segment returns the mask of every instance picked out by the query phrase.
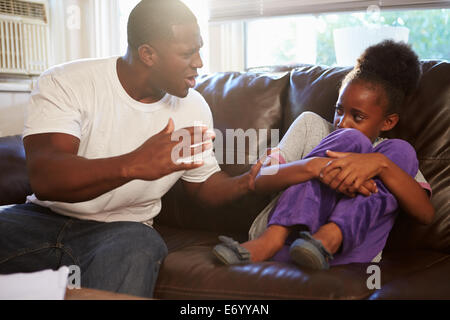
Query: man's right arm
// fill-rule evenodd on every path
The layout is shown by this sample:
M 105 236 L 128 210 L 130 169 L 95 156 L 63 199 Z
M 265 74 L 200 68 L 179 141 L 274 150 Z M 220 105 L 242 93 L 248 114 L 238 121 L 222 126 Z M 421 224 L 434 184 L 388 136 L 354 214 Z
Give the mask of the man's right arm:
M 79 140 L 74 136 L 58 133 L 48 133 L 28 136 L 23 139 L 26 152 L 28 172 L 32 189 L 38 199 L 43 200 L 67 202 L 79 202 L 91 200 L 126 183 L 131 180 L 123 176 L 122 169 L 126 162 L 125 156 L 106 159 L 96 159 L 90 160 L 77 155 Z
M 172 119 L 167 126 L 160 132 L 150 138 L 134 151 L 120 156 L 100 159 L 88 159 L 78 156 L 79 139 L 71 135 L 59 133 L 48 133 L 31 135 L 24 137 L 24 144 L 31 187 L 36 196 L 40 200 L 56 201 L 73 203 L 91 200 L 124 184 L 135 179 L 148 180 L 155 180 L 176 171 L 188 170 L 200 167 L 203 163 L 188 163 L 176 164 L 172 158 L 172 149 L 180 142 L 171 140 L 174 127 Z M 198 153 L 213 146 L 209 144 L 204 144 L 201 149 L 195 149 L 193 153 Z M 193 132 L 193 128 L 187 128 L 189 132 Z

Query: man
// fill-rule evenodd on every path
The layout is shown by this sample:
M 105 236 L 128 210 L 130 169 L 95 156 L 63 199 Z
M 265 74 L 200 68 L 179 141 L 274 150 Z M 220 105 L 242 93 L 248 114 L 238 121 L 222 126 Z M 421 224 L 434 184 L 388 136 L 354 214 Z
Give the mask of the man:
M 199 52 L 202 42 L 196 18 L 186 6 L 177 0 L 144 0 L 138 4 L 130 14 L 128 25 L 128 49 L 125 57 L 77 61 L 52 68 L 41 76 L 30 100 L 23 140 L 26 152 L 30 181 L 34 194 L 28 198 L 27 204 L 0 209 L 0 231 L 2 242 L 0 249 L 0 273 L 28 272 L 68 265 L 78 265 L 81 269 L 81 286 L 151 297 L 161 262 L 167 254 L 167 248 L 161 237 L 151 226 L 153 219 L 161 209 L 161 197 L 181 178 L 188 193 L 208 205 L 218 205 L 242 196 L 254 188 L 254 178 L 261 165 L 255 165 L 248 173 L 232 178 L 222 173 L 212 153 L 205 155 L 202 162 L 179 162 L 174 151 L 181 141 L 172 139 L 188 132 L 189 145 L 196 142 L 194 124 L 203 123 L 200 130 L 206 143 L 193 149 L 195 155 L 213 147 L 207 129 L 213 129 L 211 113 L 207 104 L 197 91 L 193 91 L 197 69 L 203 67 Z

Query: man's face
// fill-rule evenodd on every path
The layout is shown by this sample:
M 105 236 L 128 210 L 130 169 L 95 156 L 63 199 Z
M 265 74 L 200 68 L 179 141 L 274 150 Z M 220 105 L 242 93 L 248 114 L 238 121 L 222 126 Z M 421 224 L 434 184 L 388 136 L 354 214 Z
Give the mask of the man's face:
M 203 44 L 198 25 L 195 23 L 190 24 L 176 25 L 172 26 L 173 38 L 166 41 L 161 41 L 154 47 L 157 52 L 158 58 L 157 62 L 153 67 L 160 89 L 175 96 L 183 98 L 188 94 L 189 89 L 195 87 L 195 78 L 198 74 L 197 69 L 202 67 L 203 63 L 199 52 Z

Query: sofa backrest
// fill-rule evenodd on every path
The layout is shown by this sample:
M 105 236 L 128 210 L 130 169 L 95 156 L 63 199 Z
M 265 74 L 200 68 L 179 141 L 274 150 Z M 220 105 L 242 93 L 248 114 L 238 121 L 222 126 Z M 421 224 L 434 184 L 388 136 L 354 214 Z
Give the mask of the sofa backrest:
M 200 78 L 196 88 L 206 99 L 212 110 L 215 127 L 221 130 L 243 128 L 279 128 L 282 136 L 297 116 L 306 111 L 316 112 L 327 120 L 332 121 L 341 82 L 351 68 L 302 65 L 289 72 L 282 72 L 274 76 L 269 73 L 219 73 Z M 389 133 L 389 137 L 395 137 L 407 140 L 416 148 L 421 170 L 433 188 L 432 202 L 436 209 L 436 217 L 431 225 L 422 226 L 408 218 L 407 214 L 401 213 L 389 237 L 387 249 L 429 248 L 450 253 L 450 203 L 448 199 L 450 192 L 450 63 L 441 61 L 423 61 L 423 76 L 418 90 L 402 114 L 400 123 Z M 182 187 L 179 183 L 163 200 L 163 211 L 158 218 L 159 222 L 172 225 L 238 233 L 246 232 L 253 219 L 269 200 L 268 197 L 247 196 L 232 205 L 213 210 L 205 209 L 195 205 L 183 195 Z M 250 168 L 250 163 L 245 165 L 221 165 L 222 169 L 233 176 L 244 172 Z M 227 150 L 225 146 L 224 153 L 238 150 Z
M 402 214 L 390 236 L 389 246 L 397 248 L 424 247 L 450 253 L 450 123 L 450 63 L 437 61 L 423 61 L 423 76 L 416 94 L 411 99 L 407 108 L 402 115 L 400 122 L 392 131 L 388 133 L 388 137 L 395 137 L 406 140 L 414 146 L 419 160 L 420 169 L 432 187 L 432 202 L 436 210 L 436 216 L 432 224 L 428 226 L 419 226 Z
M 431 248 L 442 251 L 450 252 L 450 204 L 449 200 L 450 190 L 450 76 L 450 63 L 441 61 L 422 61 L 423 75 L 418 89 L 408 102 L 401 114 L 401 119 L 398 125 L 392 130 L 385 134 L 386 137 L 403 139 L 409 142 L 415 147 L 420 165 L 420 169 L 431 185 L 433 190 L 432 202 L 436 210 L 436 218 L 430 226 L 422 226 L 413 221 L 405 214 L 401 212 L 388 241 L 387 248 L 393 249 L 424 248 Z M 335 102 L 337 101 L 341 81 L 352 68 L 309 66 L 303 66 L 292 71 L 288 97 L 283 119 L 283 133 L 287 129 L 294 119 L 304 111 L 314 111 L 329 121 L 333 119 Z
M 245 132 L 249 129 L 265 129 L 269 130 L 281 128 L 283 111 L 289 82 L 289 71 L 278 74 L 265 74 L 227 72 L 203 76 L 198 79 L 196 88 L 204 97 L 211 107 L 215 128 L 226 138 L 226 129 L 241 129 Z M 269 196 L 250 195 L 238 200 L 231 204 L 213 209 L 203 208 L 186 197 L 180 181 L 163 198 L 162 212 L 157 219 L 158 223 L 180 227 L 195 228 L 227 232 L 246 233 L 251 223 L 258 213 L 270 200 Z M 235 160 L 234 164 L 221 163 L 222 170 L 232 176 L 236 176 L 249 170 L 251 166 L 248 158 L 251 151 L 247 142 L 244 150 L 239 150 L 237 140 L 234 146 L 228 145 L 225 138 L 224 139 L 222 154 L 233 153 Z M 237 164 L 238 157 L 243 152 L 246 159 L 245 164 Z M 265 146 L 271 146 L 270 133 L 266 143 L 258 143 L 265 150 Z M 215 144 L 217 156 L 217 144 Z
M 313 111 L 331 121 L 334 113 L 334 106 L 337 99 L 340 83 L 350 69 L 349 68 L 302 65 L 293 70 L 274 74 L 270 73 L 221 73 L 200 77 L 196 88 L 205 98 L 211 107 L 215 127 L 225 134 L 226 129 L 279 129 L 282 136 L 295 118 L 304 111 Z M 427 248 L 450 253 L 450 245 L 450 130 L 450 63 L 441 61 L 423 61 L 423 76 L 419 88 L 409 104 L 396 128 L 389 133 L 389 137 L 396 137 L 407 140 L 416 148 L 421 170 L 432 186 L 433 192 L 432 202 L 436 209 L 436 217 L 431 225 L 421 226 L 411 220 L 404 214 L 400 214 L 388 241 L 388 249 Z M 201 229 L 229 233 L 238 233 L 245 235 L 251 223 L 259 212 L 271 199 L 267 196 L 249 195 L 229 205 L 214 209 L 203 208 L 186 197 L 182 189 L 182 185 L 179 181 L 163 199 L 163 209 L 155 222 L 176 227 Z M 20 136 L 0 138 L 0 205 L 24 202 L 31 190 L 26 172 L 25 157 Z M 250 169 L 251 164 L 247 162 L 243 164 L 223 164 L 221 169 L 234 177 Z M 233 148 L 224 144 L 222 153 L 233 152 L 237 154 L 236 143 Z M 243 151 L 246 155 L 250 154 L 248 147 Z

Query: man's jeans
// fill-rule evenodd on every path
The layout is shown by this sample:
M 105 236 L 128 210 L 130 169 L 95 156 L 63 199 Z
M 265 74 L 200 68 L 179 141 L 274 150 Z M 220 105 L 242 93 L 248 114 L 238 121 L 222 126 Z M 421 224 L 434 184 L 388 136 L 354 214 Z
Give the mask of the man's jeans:
M 0 274 L 6 274 L 22 272 L 32 272 L 45 269 L 57 269 L 61 266 L 78 265 L 81 270 L 81 287 L 91 288 L 123 293 L 145 297 L 152 297 L 160 266 L 167 253 L 167 247 L 160 235 L 152 228 L 138 222 L 113 222 L 109 223 L 81 220 L 64 216 L 54 213 L 50 209 L 29 203 L 10 207 L 0 207 Z

